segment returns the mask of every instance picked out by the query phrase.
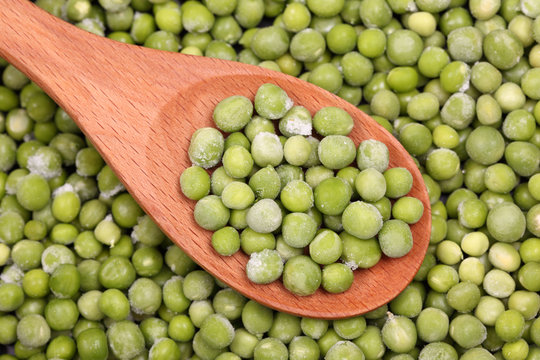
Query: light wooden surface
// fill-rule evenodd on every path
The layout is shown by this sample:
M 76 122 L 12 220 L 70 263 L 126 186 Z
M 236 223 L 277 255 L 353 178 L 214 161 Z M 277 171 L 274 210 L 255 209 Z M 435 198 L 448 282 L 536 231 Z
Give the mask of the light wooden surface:
M 176 54 L 117 43 L 85 32 L 42 11 L 26 0 L 10 0 L 0 11 L 0 55 L 29 76 L 72 116 L 83 131 L 90 139 L 132 195 L 167 235 L 206 270 L 244 295 L 274 309 L 297 315 L 329 319 L 355 316 L 379 307 L 398 295 L 414 277 L 424 257 L 429 241 L 431 227 L 429 199 L 420 174 L 413 161 L 396 139 L 366 115 L 347 102 L 311 84 L 289 76 L 254 66 L 214 59 Z M 195 203 L 181 195 L 178 180 L 182 171 L 191 165 L 187 153 L 190 137 L 197 128 L 213 125 L 211 116 L 214 106 L 225 97 L 240 94 L 252 99 L 257 88 L 268 81 L 286 90 L 295 103 L 303 105 L 313 113 L 325 106 L 339 106 L 348 111 L 356 121 L 351 137 L 357 145 L 363 139 L 377 139 L 384 142 L 390 150 L 390 167 L 404 166 L 413 173 L 414 185 L 409 195 L 420 198 L 426 210 L 420 221 L 411 227 L 415 244 L 410 254 L 398 259 L 384 258 L 373 268 L 355 272 L 355 282 L 349 291 L 338 295 L 326 293 L 319 289 L 313 296 L 299 297 L 288 292 L 279 280 L 266 286 L 250 283 L 245 274 L 246 255 L 242 253 L 226 258 L 218 255 L 210 245 L 211 232 L 198 228 L 192 214 Z

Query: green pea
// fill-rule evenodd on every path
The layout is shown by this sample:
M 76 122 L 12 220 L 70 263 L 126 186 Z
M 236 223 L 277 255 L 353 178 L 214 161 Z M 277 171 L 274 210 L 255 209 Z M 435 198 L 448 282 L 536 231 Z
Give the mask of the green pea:
M 202 227 L 208 230 L 218 230 L 226 225 L 230 216 L 230 211 L 223 204 L 220 198 L 214 195 L 208 195 L 197 202 L 194 212 L 196 222 Z
M 343 80 L 340 72 L 336 65 L 329 63 L 322 63 L 313 68 L 308 77 L 307 81 L 320 87 L 328 91 L 333 93 L 337 93 L 341 88 L 343 84 Z
M 224 142 L 223 135 L 215 129 L 211 128 L 203 128 L 196 131 L 192 136 L 188 152 L 189 152 L 191 162 L 196 165 L 205 168 L 209 168 L 215 166 L 219 161 L 223 152 Z
M 384 344 L 391 350 L 400 353 L 408 352 L 414 348 L 416 341 L 417 332 L 413 322 L 409 319 L 403 316 L 398 316 L 390 315 L 383 327 L 381 333 Z
M 255 33 L 251 41 L 251 48 L 255 54 L 255 55 L 264 60 L 274 60 L 285 54 L 289 46 L 289 38 L 286 31 L 279 27 L 275 26 L 271 26 L 269 27 L 261 28 Z M 260 115 L 266 117 L 262 114 L 257 110 Z
M 113 354 L 120 358 L 132 358 L 141 353 L 144 349 L 144 338 L 138 326 L 133 322 L 125 320 L 114 323 L 107 331 L 107 339 Z
M 303 296 L 309 295 L 314 293 L 320 285 L 322 280 L 322 274 L 318 265 L 308 257 L 303 255 L 299 255 L 288 260 L 285 265 L 283 271 L 283 282 L 285 287 L 290 291 L 298 295 Z
M 310 28 L 306 28 L 293 36 L 290 42 L 290 51 L 293 58 L 299 61 L 306 62 L 314 62 L 322 56 L 326 48 L 326 42 L 324 37 L 317 31 Z
M 511 32 L 507 30 L 496 30 L 487 34 L 484 40 L 483 45 L 484 54 L 490 63 L 499 69 L 506 70 L 517 64 L 520 58 L 523 54 L 523 46 L 516 36 Z M 501 45 L 502 42 L 506 43 L 502 48 Z

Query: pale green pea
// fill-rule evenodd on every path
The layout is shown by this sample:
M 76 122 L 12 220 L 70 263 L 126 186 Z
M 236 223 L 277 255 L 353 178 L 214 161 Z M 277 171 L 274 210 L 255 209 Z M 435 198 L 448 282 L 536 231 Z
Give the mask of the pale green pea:
M 259 233 L 270 233 L 277 229 L 281 225 L 282 215 L 279 205 L 273 199 L 262 199 L 253 205 L 249 210 L 246 217 L 247 224 L 250 228 Z
M 253 112 L 253 105 L 250 99 L 243 96 L 232 96 L 219 102 L 214 109 L 213 116 L 214 121 L 221 130 L 228 132 L 240 131 L 251 119 Z
M 218 164 L 221 159 L 224 148 L 224 139 L 222 134 L 218 130 L 211 128 L 201 128 L 194 132 L 191 138 L 190 145 L 188 151 L 191 162 L 195 165 L 205 168 L 210 168 Z
M 313 118 L 313 126 L 318 133 L 323 136 L 336 135 L 348 135 L 352 130 L 354 124 L 351 116 L 343 109 L 335 107 L 325 107 L 318 111 Z
M 338 235 L 334 232 L 329 230 L 323 230 L 310 242 L 309 246 L 310 256 L 316 263 L 324 265 L 328 265 L 333 263 L 338 260 L 341 256 L 342 252 L 342 242 Z
M 225 187 L 221 195 L 221 199 L 224 205 L 230 209 L 243 210 L 250 206 L 255 200 L 255 196 L 250 186 L 244 183 L 240 182 L 232 182 Z
M 349 165 L 354 159 L 356 155 L 356 149 L 353 141 L 348 137 L 340 135 L 331 135 L 322 139 L 318 148 L 318 155 L 322 164 L 328 168 L 333 169 L 340 169 Z
M 311 295 L 317 290 L 321 283 L 322 279 L 322 274 L 319 266 L 312 260 L 308 257 L 303 255 L 299 255 L 288 260 L 285 265 L 283 271 L 283 282 L 285 287 L 290 291 L 298 295 L 303 296 Z
M 368 168 L 361 171 L 356 177 L 354 181 L 354 186 L 360 197 L 364 200 L 370 202 L 375 202 L 383 198 L 386 192 L 386 181 L 383 175 L 378 171 L 373 168 Z
M 194 212 L 195 219 L 198 225 L 208 230 L 218 230 L 226 225 L 230 216 L 230 211 L 224 205 L 220 198 L 215 195 L 208 195 L 197 202 Z
M 278 279 L 281 275 L 283 271 L 283 262 L 281 257 L 276 250 L 265 249 L 260 252 L 256 252 L 252 253 L 246 267 L 246 272 L 249 279 L 258 284 L 268 284 Z
M 260 167 L 264 167 L 270 165 L 275 167 L 280 164 L 283 158 L 283 147 L 277 135 L 266 132 L 260 132 L 254 138 L 251 147 L 251 154 L 255 163 Z
M 254 160 L 248 150 L 241 146 L 237 145 L 233 145 L 224 152 L 222 162 L 226 173 L 230 176 L 237 179 L 246 177 L 250 174 L 253 168 Z
M 292 165 L 299 166 L 303 166 L 308 160 L 311 153 L 312 146 L 308 140 L 303 136 L 299 135 L 295 135 L 287 139 L 283 148 L 284 157 L 287 162 Z

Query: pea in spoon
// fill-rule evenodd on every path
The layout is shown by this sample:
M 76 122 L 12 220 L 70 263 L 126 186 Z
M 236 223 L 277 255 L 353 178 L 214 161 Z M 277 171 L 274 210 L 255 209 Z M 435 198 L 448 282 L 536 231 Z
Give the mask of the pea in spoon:
M 27 0 L 11 0 L 0 12 L 0 55 L 15 66 L 43 89 L 72 117 L 115 172 L 131 194 L 169 238 L 212 275 L 244 295 L 274 309 L 300 316 L 331 319 L 360 315 L 386 303 L 399 294 L 412 279 L 420 266 L 428 246 L 431 227 L 429 199 L 421 175 L 411 157 L 393 136 L 350 103 L 313 85 L 290 76 L 258 67 L 222 60 L 171 53 L 118 43 L 83 31 L 41 10 Z M 296 103 L 305 107 L 313 113 L 325 106 L 338 106 L 349 112 L 355 120 L 355 127 L 350 136 L 356 144 L 365 139 L 376 139 L 385 143 L 390 150 L 390 167 L 405 167 L 413 174 L 414 186 L 409 194 L 423 201 L 425 211 L 420 221 L 411 226 L 414 240 L 413 248 L 405 257 L 394 259 L 383 257 L 377 265 L 369 269 L 355 271 L 355 279 L 351 288 L 342 294 L 330 294 L 320 289 L 312 296 L 300 297 L 288 292 L 279 280 L 265 286 L 251 283 L 245 274 L 245 267 L 248 257 L 240 252 L 231 257 L 222 257 L 213 250 L 210 242 L 211 232 L 202 229 L 195 223 L 192 213 L 195 203 L 180 194 L 179 176 L 190 164 L 187 152 L 191 135 L 196 129 L 212 125 L 212 110 L 220 100 L 233 95 L 243 95 L 253 99 L 258 87 L 267 81 L 283 88 Z

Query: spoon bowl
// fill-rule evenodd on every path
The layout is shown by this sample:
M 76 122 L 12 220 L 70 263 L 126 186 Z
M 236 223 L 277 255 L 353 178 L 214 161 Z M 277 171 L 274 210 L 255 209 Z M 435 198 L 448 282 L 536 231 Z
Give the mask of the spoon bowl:
M 429 242 L 431 225 L 429 198 L 420 173 L 414 162 L 395 137 L 350 103 L 314 85 L 284 74 L 253 66 L 222 60 L 171 53 L 123 44 L 102 38 L 76 28 L 44 12 L 26 0 L 12 0 L 11 4 L 0 11 L 0 55 L 13 64 L 41 87 L 73 118 L 136 200 L 168 237 L 209 273 L 244 295 L 274 309 L 300 316 L 330 319 L 350 317 L 365 313 L 385 304 L 399 294 L 410 282 L 421 265 Z M 190 165 L 187 149 L 193 132 L 202 127 L 214 126 L 211 113 L 218 102 L 231 95 L 243 95 L 253 100 L 256 91 L 263 83 L 273 83 L 284 89 L 296 104 L 305 107 L 313 114 L 324 106 L 336 106 L 348 111 L 355 121 L 355 126 L 350 136 L 357 146 L 362 140 L 374 139 L 384 142 L 390 151 L 390 167 L 405 167 L 412 173 L 414 183 L 409 195 L 420 199 L 425 207 L 421 220 L 410 227 L 415 241 L 412 249 L 405 257 L 394 259 L 383 256 L 379 263 L 370 269 L 356 270 L 353 284 L 349 290 L 340 294 L 331 294 L 319 289 L 315 294 L 303 297 L 292 294 L 278 281 L 265 285 L 253 284 L 244 273 L 248 256 L 240 252 L 230 257 L 223 257 L 213 250 L 210 240 L 212 232 L 199 228 L 192 215 L 195 204 L 180 193 L 179 176 Z

